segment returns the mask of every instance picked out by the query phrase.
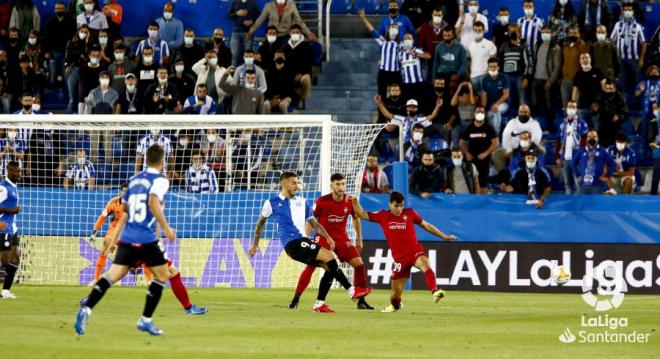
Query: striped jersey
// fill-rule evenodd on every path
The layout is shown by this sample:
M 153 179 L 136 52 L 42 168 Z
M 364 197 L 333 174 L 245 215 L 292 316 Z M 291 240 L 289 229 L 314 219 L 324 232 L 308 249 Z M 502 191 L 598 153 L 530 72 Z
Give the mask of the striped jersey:
M 419 123 L 426 127 L 430 126 L 433 123 L 426 117 L 418 117 L 412 118 L 405 116 L 398 115 L 394 115 L 390 122 L 394 124 L 398 124 L 404 132 L 404 142 L 410 141 L 412 128 L 415 124 Z
M 544 24 L 542 19 L 535 15 L 531 19 L 525 16 L 518 19 L 517 22 L 521 29 L 521 39 L 527 43 L 530 49 L 534 49 L 535 44 L 541 39 L 541 30 Z
M 261 216 L 267 218 L 273 216 L 277 224 L 278 232 L 282 246 L 286 246 L 289 242 L 300 239 L 305 238 L 305 226 L 308 220 L 314 218 L 314 214 L 311 207 L 303 197 L 295 196 L 291 198 L 287 198 L 281 194 L 266 201 L 262 207 Z
M 149 244 L 157 241 L 156 231 L 156 219 L 153 215 L 149 206 L 149 196 L 156 195 L 160 202 L 164 204 L 164 199 L 169 187 L 169 181 L 153 168 L 148 169 L 133 176 L 129 180 L 128 188 L 121 201 L 125 204 L 128 215 L 128 221 L 121 235 L 120 242 L 131 244 Z
M 4 139 L 0 139 L 0 154 L 1 158 L 0 163 L 0 178 L 5 177 L 7 173 L 6 168 L 7 164 L 12 161 L 18 162 L 21 169 L 23 168 L 23 160 L 16 156 L 16 153 L 21 154 L 25 153 L 25 143 L 21 140 L 16 139 L 12 141 L 6 138 Z M 11 147 L 14 152 L 10 153 L 6 151 L 6 147 Z
M 163 172 L 165 172 L 167 168 L 167 163 L 168 157 L 172 154 L 173 150 L 172 146 L 171 141 L 166 135 L 160 134 L 158 138 L 154 140 L 154 136 L 152 134 L 148 134 L 141 138 L 136 151 L 139 155 L 140 153 L 143 157 L 143 170 L 146 170 L 147 166 L 146 161 L 146 153 L 149 147 L 150 147 L 154 144 L 158 144 L 163 148 L 164 152 L 164 161 Z
M 76 162 L 71 165 L 66 173 L 66 178 L 72 181 L 75 189 L 86 189 L 89 183 L 89 180 L 96 177 L 96 174 L 94 166 L 88 159 L 82 165 Z
M 136 56 L 142 56 L 143 49 L 146 47 L 150 47 L 153 48 L 153 62 L 160 65 L 164 65 L 164 57 L 170 57 L 170 50 L 167 42 L 161 39 L 157 39 L 155 43 L 152 44 L 149 39 L 145 39 L 140 41 L 136 50 Z
M 186 173 L 186 188 L 188 192 L 195 193 L 217 193 L 219 189 L 217 179 L 215 172 L 207 165 L 205 165 L 199 169 L 197 169 L 193 166 L 189 167 Z
M 611 34 L 611 41 L 615 43 L 618 50 L 620 58 L 623 60 L 638 60 L 640 56 L 641 46 L 645 41 L 644 30 L 642 26 L 633 20 L 629 22 L 623 21 L 616 22 Z
M 374 29 L 373 35 L 376 41 L 380 47 L 380 52 L 379 69 L 385 71 L 392 72 L 396 72 L 400 71 L 399 61 L 398 56 L 400 44 L 393 40 L 387 40 L 382 36 Z
M 0 208 L 7 209 L 17 208 L 19 199 L 17 186 L 7 178 L 0 183 Z M 0 221 L 5 222 L 8 227 L 4 230 L 0 230 L 0 234 L 13 234 L 17 233 L 16 214 L 0 214 Z
M 403 46 L 400 46 L 399 59 L 400 64 L 403 83 L 409 84 L 416 83 L 420 83 L 424 81 L 421 62 L 418 56 L 414 56 L 409 53 Z M 413 47 L 411 50 L 416 54 L 422 54 L 425 52 L 419 48 Z

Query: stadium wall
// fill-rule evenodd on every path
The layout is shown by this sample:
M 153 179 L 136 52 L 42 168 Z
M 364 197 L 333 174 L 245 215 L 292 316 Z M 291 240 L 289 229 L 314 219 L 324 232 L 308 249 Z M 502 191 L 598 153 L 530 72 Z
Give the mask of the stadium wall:
M 557 264 L 568 265 L 578 281 L 587 271 L 611 260 L 626 276 L 631 293 L 660 293 L 660 201 L 651 196 L 630 196 L 608 197 L 594 196 L 572 197 L 552 195 L 545 209 L 537 210 L 523 204 L 525 197 L 504 195 L 482 196 L 436 195 L 427 201 L 412 197 L 408 205 L 416 209 L 425 220 L 461 238 L 461 242 L 447 243 L 434 240 L 418 229 L 441 284 L 450 289 L 518 291 L 580 291 L 579 282 L 556 288 L 548 280 L 550 267 Z M 166 253 L 181 268 L 185 283 L 190 286 L 281 287 L 293 284 L 303 265 L 291 265 L 278 240 L 264 241 L 255 259 L 247 255 L 260 205 L 272 192 L 245 192 L 232 195 L 231 211 L 228 207 L 228 193 L 195 195 L 173 191 L 166 196 L 166 214 L 177 231 L 179 240 L 165 243 Z M 21 275 L 22 282 L 33 284 L 88 284 L 92 279 L 98 250 L 85 241 L 102 206 L 115 194 L 110 191 L 77 191 L 49 188 L 21 188 L 21 213 L 18 218 L 24 253 Z M 363 233 L 365 248 L 363 254 L 371 284 L 376 287 L 386 287 L 390 283 L 389 272 L 392 262 L 380 228 L 365 222 Z M 360 198 L 366 210 L 387 209 L 387 195 L 365 195 Z M 425 288 L 422 275 L 413 274 L 412 289 Z M 121 282 L 125 285 L 140 284 L 141 277 L 130 275 Z M 266 229 L 263 238 L 274 238 L 275 229 L 271 222 Z

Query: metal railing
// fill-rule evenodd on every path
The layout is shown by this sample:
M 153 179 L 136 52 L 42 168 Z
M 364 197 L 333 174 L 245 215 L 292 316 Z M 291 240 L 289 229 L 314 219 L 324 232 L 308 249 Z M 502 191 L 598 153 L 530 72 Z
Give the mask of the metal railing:
M 330 56 L 331 52 L 330 39 L 331 38 L 330 33 L 330 14 L 331 10 L 332 0 L 327 0 L 325 10 L 325 39 L 324 37 L 325 45 L 326 61 L 330 61 L 331 57 Z

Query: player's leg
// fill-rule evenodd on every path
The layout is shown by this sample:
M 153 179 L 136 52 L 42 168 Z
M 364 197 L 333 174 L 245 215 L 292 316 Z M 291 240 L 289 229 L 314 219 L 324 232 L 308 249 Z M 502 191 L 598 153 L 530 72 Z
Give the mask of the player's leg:
M 185 310 L 187 314 L 199 315 L 207 312 L 208 308 L 204 307 L 200 307 L 193 305 L 190 301 L 189 296 L 184 284 L 183 284 L 179 270 L 174 266 L 170 260 L 168 260 L 168 272 L 170 284 L 173 291 L 177 299 Z
M 290 309 L 295 309 L 298 305 L 299 300 L 302 294 L 309 284 L 316 268 L 315 266 L 307 265 L 300 275 L 296 288 L 294 296 L 289 306 Z
M 0 293 L 0 298 L 7 299 L 16 299 L 16 296 L 12 293 L 10 291 L 14 281 L 16 273 L 18 270 L 20 262 L 20 254 L 18 238 L 19 237 L 10 235 L 8 237 L 11 246 L 8 250 L 1 252 L 3 254 L 2 262 L 5 268 L 5 276 L 2 290 Z
M 316 302 L 313 307 L 313 311 L 320 313 L 333 313 L 335 310 L 330 309 L 325 302 L 327 295 L 331 288 L 334 277 L 330 271 L 326 270 L 320 281 L 319 285 L 319 289 Z
M 107 261 L 107 252 L 110 245 L 111 240 L 110 233 L 104 237 L 103 243 L 103 247 L 98 256 L 95 267 L 95 273 L 94 282 L 98 281 L 105 268 Z
M 349 263 L 353 267 L 354 273 L 354 286 L 361 288 L 367 288 L 366 270 L 365 266 L 360 256 L 355 247 L 348 247 L 340 251 L 341 254 L 338 254 L 341 260 Z M 358 299 L 357 308 L 362 309 L 373 310 L 374 308 L 367 303 L 364 297 Z
M 322 263 L 323 265 L 342 286 L 342 287 L 348 291 L 352 300 L 356 300 L 367 295 L 371 292 L 371 288 L 361 288 L 353 287 L 339 267 L 337 261 L 333 252 L 321 247 L 316 256 L 316 260 Z
M 112 284 L 113 284 L 125 276 L 129 269 L 128 265 L 119 264 L 113 263 L 110 269 L 105 273 L 101 277 L 95 284 L 90 293 L 85 300 L 81 302 L 81 306 L 77 313 L 74 328 L 78 335 L 83 335 L 85 332 L 85 327 L 94 306 L 100 301 Z
M 422 271 L 424 274 L 427 287 L 431 292 L 433 297 L 434 302 L 436 303 L 445 296 L 445 292 L 437 286 L 436 277 L 435 273 L 431 268 L 428 261 L 428 257 L 425 255 L 421 255 L 416 258 L 414 266 Z
M 402 301 L 402 294 L 406 284 L 409 278 L 400 278 L 398 279 L 394 279 L 392 280 L 390 300 L 391 305 L 383 310 L 383 312 L 391 312 L 399 310 L 402 306 L 401 299 Z
M 162 296 L 163 288 L 165 287 L 165 283 L 169 278 L 169 273 L 166 261 L 165 264 L 155 265 L 149 266 L 153 276 L 147 291 L 145 303 L 142 315 L 137 325 L 138 330 L 146 332 L 152 335 L 161 335 L 163 332 L 155 327 L 152 320 L 153 313 L 154 313 Z

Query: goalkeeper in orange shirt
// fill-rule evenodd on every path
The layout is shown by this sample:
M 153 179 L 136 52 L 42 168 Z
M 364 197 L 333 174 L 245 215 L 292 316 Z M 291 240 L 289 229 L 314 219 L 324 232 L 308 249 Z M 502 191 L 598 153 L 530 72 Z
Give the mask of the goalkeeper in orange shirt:
M 113 233 L 123 213 L 122 198 L 127 189 L 128 185 L 127 183 L 123 183 L 120 187 L 119 195 L 111 199 L 106 205 L 102 213 L 97 220 L 94 226 L 93 232 L 90 238 L 90 244 L 95 241 L 97 232 L 101 229 L 106 219 L 110 216 L 112 217 L 108 230 L 104 238 L 103 247 L 96 261 L 94 283 L 98 281 L 106 265 L 108 254 L 114 252 L 111 250 Z

